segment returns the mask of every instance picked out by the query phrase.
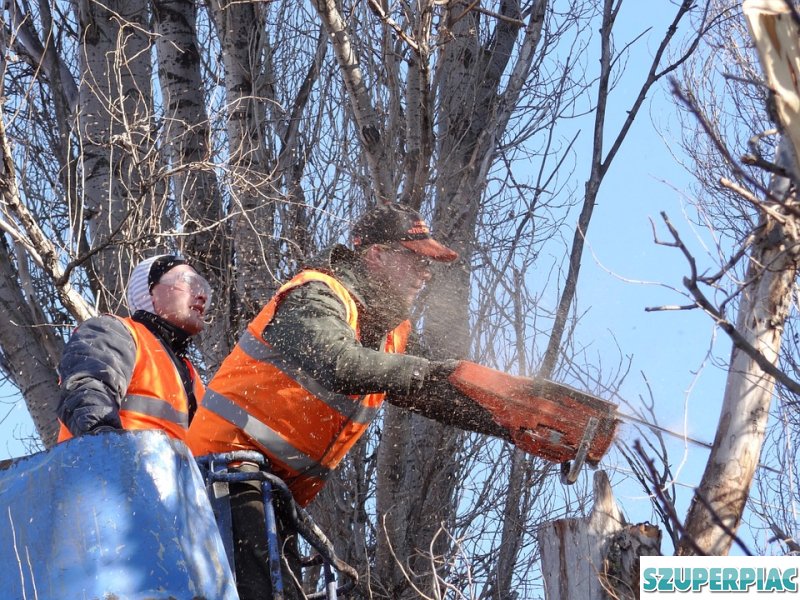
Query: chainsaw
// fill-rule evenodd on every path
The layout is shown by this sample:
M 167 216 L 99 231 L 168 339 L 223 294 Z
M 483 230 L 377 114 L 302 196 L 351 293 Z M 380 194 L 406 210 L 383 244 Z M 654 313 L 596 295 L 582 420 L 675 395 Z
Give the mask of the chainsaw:
M 461 361 L 448 379 L 453 386 L 491 413 L 495 422 L 509 432 L 512 440 L 521 450 L 553 462 L 561 462 L 561 481 L 568 485 L 575 483 L 584 464 L 596 466 L 612 444 L 619 421 L 617 406 L 571 387 L 544 379 L 515 376 L 467 361 Z

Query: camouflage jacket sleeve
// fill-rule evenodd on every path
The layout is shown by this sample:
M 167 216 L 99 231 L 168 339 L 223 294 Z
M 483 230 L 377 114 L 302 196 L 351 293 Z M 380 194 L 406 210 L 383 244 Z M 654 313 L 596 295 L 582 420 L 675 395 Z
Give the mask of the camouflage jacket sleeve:
M 263 333 L 263 338 L 285 357 L 310 374 L 330 391 L 346 394 L 358 394 L 383 392 L 391 394 L 407 394 L 421 386 L 428 373 L 428 360 L 414 356 L 387 353 L 362 345 L 347 322 L 343 303 L 324 283 L 311 282 L 291 290 L 281 302 L 272 320 Z
M 390 403 L 445 424 L 471 431 L 506 438 L 508 434 L 495 423 L 487 411 L 459 392 L 447 380 L 447 373 L 436 376 L 442 365 L 415 354 L 429 354 L 414 334 L 410 339 L 409 354 L 388 354 L 362 345 L 346 321 L 344 304 L 323 283 L 312 282 L 292 290 L 281 302 L 272 321 L 263 333 L 264 339 L 298 366 L 309 373 L 329 390 L 346 394 L 385 392 Z

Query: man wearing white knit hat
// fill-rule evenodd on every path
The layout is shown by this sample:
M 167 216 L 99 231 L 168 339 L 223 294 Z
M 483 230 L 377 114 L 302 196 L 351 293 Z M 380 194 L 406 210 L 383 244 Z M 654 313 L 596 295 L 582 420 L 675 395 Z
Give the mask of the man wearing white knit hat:
M 162 429 L 173 438 L 185 441 L 189 423 L 204 392 L 203 384 L 186 354 L 191 337 L 201 332 L 204 326 L 203 318 L 211 300 L 210 285 L 182 257 L 164 254 L 143 260 L 134 269 L 128 282 L 127 297 L 131 317 L 104 315 L 84 321 L 76 330 L 65 347 L 59 367 L 62 389 L 58 413 L 61 426 L 59 441 L 83 434 L 125 429 Z

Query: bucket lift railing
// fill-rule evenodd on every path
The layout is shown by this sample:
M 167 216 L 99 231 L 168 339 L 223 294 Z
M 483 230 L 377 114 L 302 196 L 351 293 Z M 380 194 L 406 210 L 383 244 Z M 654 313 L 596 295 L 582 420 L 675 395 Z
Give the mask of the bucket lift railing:
M 284 600 L 284 586 L 281 571 L 280 541 L 278 535 L 276 515 L 273 500 L 281 499 L 290 525 L 319 555 L 303 561 L 301 566 L 308 567 L 321 563 L 326 584 L 324 591 L 306 595 L 309 600 L 321 599 L 336 600 L 339 594 L 345 594 L 353 589 L 358 579 L 358 574 L 355 569 L 337 557 L 332 544 L 306 511 L 295 503 L 291 493 L 284 481 L 270 472 L 268 461 L 260 453 L 252 451 L 237 451 L 200 456 L 197 461 L 206 482 L 206 487 L 217 521 L 231 568 L 235 572 L 231 518 L 228 490 L 228 484 L 247 481 L 260 481 L 265 511 L 265 533 L 268 543 L 269 568 L 272 584 L 272 600 Z M 229 469 L 229 464 L 244 462 L 257 464 L 260 470 L 250 472 Z M 335 572 L 346 575 L 349 579 L 344 585 L 337 586 Z

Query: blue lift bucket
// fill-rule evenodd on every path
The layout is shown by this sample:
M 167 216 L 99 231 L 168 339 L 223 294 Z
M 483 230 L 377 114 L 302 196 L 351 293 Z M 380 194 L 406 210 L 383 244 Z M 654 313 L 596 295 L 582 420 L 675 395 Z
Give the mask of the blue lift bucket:
M 198 466 L 185 445 L 158 431 L 109 432 L 72 439 L 44 452 L 16 460 L 0 474 L 0 588 L 3 599 L 61 600 L 67 598 L 144 600 L 191 599 L 238 600 L 234 580 Z

